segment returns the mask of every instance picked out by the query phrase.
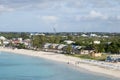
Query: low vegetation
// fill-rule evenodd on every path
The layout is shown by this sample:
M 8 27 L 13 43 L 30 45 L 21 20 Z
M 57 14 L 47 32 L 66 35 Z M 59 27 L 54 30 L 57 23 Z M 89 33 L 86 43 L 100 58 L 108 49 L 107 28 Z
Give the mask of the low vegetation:
M 91 55 L 87 54 L 65 54 L 66 56 L 79 57 L 77 58 L 88 59 L 101 61 L 105 61 L 105 60 L 107 56 L 107 54 L 102 54 L 102 56 L 100 57 L 92 57 Z

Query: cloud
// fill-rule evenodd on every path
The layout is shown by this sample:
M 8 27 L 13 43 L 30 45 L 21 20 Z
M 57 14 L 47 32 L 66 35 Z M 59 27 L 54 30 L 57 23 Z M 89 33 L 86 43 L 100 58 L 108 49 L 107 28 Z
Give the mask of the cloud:
M 93 10 L 91 10 L 88 14 L 82 15 L 76 15 L 75 18 L 77 21 L 82 20 L 96 20 L 94 19 L 100 20 L 98 19 L 103 20 L 107 20 L 108 18 L 109 17 L 104 14 L 100 12 Z
M 118 0 L 0 0 L 0 4 L 4 5 L 8 5 L 10 7 L 14 7 L 14 8 L 18 7 L 18 8 L 29 5 L 33 5 L 31 6 L 34 7 L 38 6 L 38 8 L 45 8 L 47 7 L 45 6 L 50 6 L 46 8 L 48 8 L 51 7 L 51 8 L 56 6 L 53 5 L 60 5 L 60 3 L 66 4 L 66 7 L 81 8 L 79 7 L 84 8 L 91 8 L 89 7 L 94 8 L 98 8 L 111 7 L 109 8 L 119 6 L 120 1 Z M 65 7 L 64 4 L 63 6 Z M 31 8 L 30 6 L 29 8 Z
M 11 8 L 10 8 L 3 5 L 0 5 L 0 12 L 12 11 L 15 9 Z
M 103 16 L 101 13 L 94 10 L 90 11 L 90 15 L 89 13 L 90 17 L 99 17 Z
M 2 22 L 4 18 L 5 23 L 4 21 L 3 27 L 5 25 L 7 21 L 6 20 L 10 21 L 10 24 L 13 18 L 14 19 L 13 22 L 17 21 L 20 26 L 19 20 L 21 21 L 25 20 L 26 18 L 25 23 L 29 25 L 33 25 L 36 24 L 37 26 L 36 21 L 38 24 L 38 26 L 48 26 L 52 25 L 57 24 L 57 28 L 59 27 L 63 30 L 69 30 L 70 26 L 71 27 L 71 31 L 74 29 L 73 26 L 76 27 L 75 31 L 76 30 L 81 26 L 87 26 L 93 30 L 92 28 L 96 27 L 97 26 L 110 26 L 107 24 L 113 24 L 112 26 L 119 24 L 120 18 L 119 14 L 120 12 L 120 0 L 0 0 L 0 14 L 2 11 L 2 13 L 4 12 L 8 14 L 6 15 L 7 14 L 0 15 L 1 16 L 1 20 Z M 13 11 L 12 14 L 6 12 Z M 67 29 L 62 29 L 66 26 Z M 9 19 L 9 14 L 12 17 L 10 18 Z M 36 20 L 36 15 L 38 15 L 37 18 Z M 18 15 L 17 16 L 17 17 L 14 16 Z M 28 21 L 32 20 L 31 21 L 31 22 Z M 21 16 L 19 16 L 20 14 Z M 22 18 L 20 17 L 22 16 Z M 96 26 L 95 24 L 96 22 Z M 9 25 L 11 26 L 11 24 Z M 33 22 L 35 23 L 32 23 Z
M 61 9 L 66 9 L 71 10 L 69 9 L 73 8 L 77 10 L 86 9 L 93 8 L 91 9 L 96 8 L 115 8 L 116 10 L 116 6 L 119 10 L 120 6 L 120 0 L 0 0 L 0 4 L 4 6 L 8 6 L 6 7 L 11 8 L 15 10 L 33 10 L 35 9 L 40 10 L 38 9 L 42 10 L 41 9 L 45 10 L 46 9 L 54 9 L 53 11 Z
M 68 3 L 69 7 L 80 8 L 109 8 L 116 7 L 120 7 L 119 3 L 120 5 L 120 0 L 69 0 Z
M 116 18 L 119 20 L 120 20 L 120 16 L 119 14 Z
M 52 23 L 53 23 L 57 21 L 58 19 L 58 17 L 56 16 L 41 16 L 41 19 L 46 22 L 49 23 L 47 22 Z
M 92 10 L 91 12 L 90 10 L 90 14 L 89 12 L 88 18 L 96 18 L 107 19 L 107 15 L 106 17 L 105 14 L 103 14 L 94 10 Z

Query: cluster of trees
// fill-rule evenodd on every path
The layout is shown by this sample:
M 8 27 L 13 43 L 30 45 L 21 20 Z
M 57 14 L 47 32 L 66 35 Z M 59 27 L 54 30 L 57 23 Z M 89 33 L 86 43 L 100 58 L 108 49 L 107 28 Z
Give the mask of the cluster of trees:
M 120 54 L 120 37 L 116 36 L 118 37 L 101 38 L 92 38 L 94 37 L 90 38 L 81 38 L 80 40 L 78 39 L 75 44 L 78 45 L 84 46 L 92 48 L 97 52 L 102 52 L 115 54 L 117 54 L 115 53 Z M 93 41 L 96 40 L 97 40 L 101 42 L 100 44 L 94 44 Z
M 31 38 L 33 47 L 39 48 L 43 48 L 41 47 L 46 43 L 57 43 L 58 44 L 62 42 L 64 40 L 59 36 L 49 36 L 37 35 L 33 35 Z
M 10 42 L 10 43 L 4 46 L 9 47 L 21 49 L 26 49 L 26 47 L 24 43 L 22 43 L 14 44 Z
M 23 37 L 21 38 L 25 39 L 29 38 L 29 33 L 23 32 L 1 32 L 0 35 L 3 36 L 8 39 L 16 38 Z
M 88 45 L 95 50 L 97 52 L 111 53 L 114 54 L 120 54 L 120 43 L 114 42 L 109 43 L 111 44 L 104 43 L 98 44 L 94 44 Z

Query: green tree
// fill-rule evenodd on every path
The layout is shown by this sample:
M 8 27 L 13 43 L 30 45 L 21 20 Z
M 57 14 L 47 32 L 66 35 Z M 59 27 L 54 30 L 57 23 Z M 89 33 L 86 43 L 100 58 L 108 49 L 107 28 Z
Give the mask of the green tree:
M 41 47 L 45 44 L 46 40 L 46 37 L 41 35 L 36 35 L 32 37 L 32 41 L 33 47 L 39 48 L 43 48 Z
M 16 47 L 19 49 L 25 49 L 25 45 L 22 43 L 18 44 Z
M 68 45 L 66 49 L 66 53 L 69 54 L 73 53 L 72 52 L 72 46 L 70 45 Z
M 112 42 L 108 47 L 108 51 L 112 53 L 116 53 L 115 54 L 120 52 L 120 47 L 117 45 L 120 45 L 115 42 Z

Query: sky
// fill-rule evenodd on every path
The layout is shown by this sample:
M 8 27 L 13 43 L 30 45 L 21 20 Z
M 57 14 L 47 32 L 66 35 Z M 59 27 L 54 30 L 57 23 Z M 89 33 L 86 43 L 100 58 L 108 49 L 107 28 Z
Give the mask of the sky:
M 17 32 L 54 32 L 54 29 L 56 29 L 56 32 L 120 32 L 120 0 L 0 0 L 0 31 Z

